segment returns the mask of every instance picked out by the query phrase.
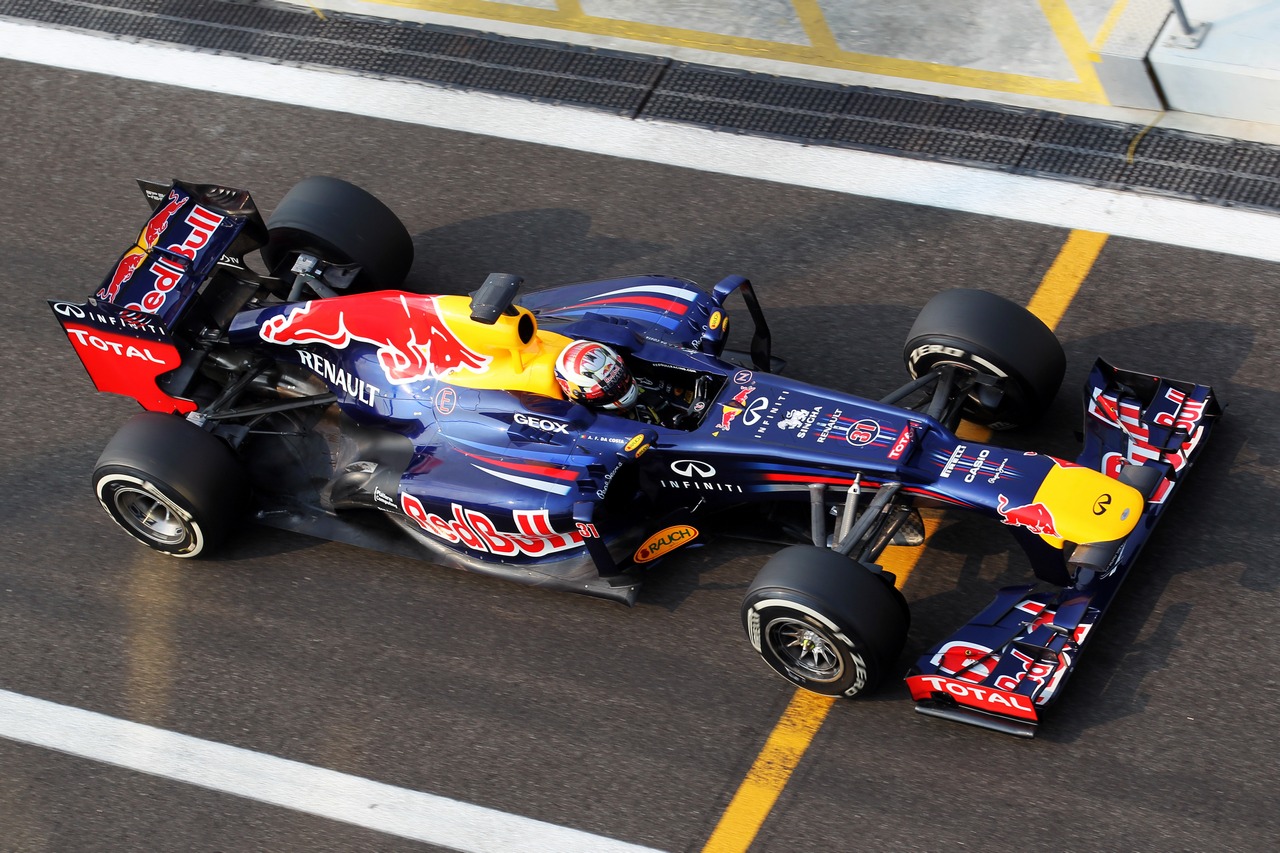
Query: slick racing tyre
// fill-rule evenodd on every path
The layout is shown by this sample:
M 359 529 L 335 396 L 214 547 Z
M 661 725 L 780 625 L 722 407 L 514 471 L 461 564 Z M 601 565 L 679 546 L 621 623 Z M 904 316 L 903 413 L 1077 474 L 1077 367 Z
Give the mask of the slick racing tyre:
M 913 379 L 948 364 L 997 378 L 1000 393 L 982 400 L 978 394 L 970 394 L 961 411 L 964 419 L 999 430 L 1028 425 L 1038 419 L 1053 401 L 1065 372 L 1065 354 L 1054 333 L 1038 318 L 1019 305 L 982 290 L 956 289 L 938 294 L 923 307 L 908 335 L 903 357 Z
M 875 688 L 894 667 L 904 645 L 910 618 L 904 599 L 884 577 L 829 549 L 794 545 L 779 552 L 762 568 L 748 589 L 742 605 L 742 619 L 750 642 L 768 665 L 784 678 L 811 692 L 831 696 L 857 697 Z
M 267 222 L 269 240 L 261 253 L 271 273 L 291 283 L 290 270 L 299 253 L 311 254 L 330 264 L 342 265 L 357 264 L 362 269 L 352 285 L 357 290 L 399 289 L 412 265 L 414 250 L 410 235 L 395 213 L 374 196 L 361 188 L 336 178 L 316 176 L 299 181 L 284 197 Z
M 104 509 L 125 531 L 153 549 L 177 557 L 195 557 L 209 552 L 227 536 L 248 503 L 248 481 L 235 454 L 218 438 L 178 416 L 149 412 L 136 415 L 117 432 L 100 456 L 92 477 L 94 489 Z

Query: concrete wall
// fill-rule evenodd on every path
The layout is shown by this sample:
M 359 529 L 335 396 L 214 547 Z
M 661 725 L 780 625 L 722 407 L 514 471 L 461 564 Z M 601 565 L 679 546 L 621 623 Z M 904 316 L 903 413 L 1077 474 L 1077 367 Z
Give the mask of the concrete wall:
M 1185 0 L 1184 7 L 1191 21 L 1208 23 L 1208 28 L 1199 46 L 1194 48 L 1177 46 L 1182 29 L 1176 17 L 1170 17 L 1149 54 L 1149 61 L 1170 109 L 1225 118 L 1280 125 L 1280 0 Z

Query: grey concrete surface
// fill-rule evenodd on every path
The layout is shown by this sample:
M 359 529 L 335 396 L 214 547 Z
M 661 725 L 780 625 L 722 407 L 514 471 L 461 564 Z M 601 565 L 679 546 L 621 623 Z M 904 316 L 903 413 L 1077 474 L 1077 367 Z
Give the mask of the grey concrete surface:
M 1150 123 L 1237 138 L 1280 143 L 1276 57 L 1280 57 L 1280 4 L 1272 0 L 1183 0 L 1191 17 L 1211 23 L 1210 36 L 1198 49 L 1171 49 L 1167 43 L 1176 24 L 1171 0 L 1024 0 L 994 4 L 980 0 L 911 0 L 879 2 L 852 0 L 692 0 L 665 3 L 652 0 L 510 0 L 503 2 L 424 0 L 284 0 L 301 6 L 437 23 L 530 38 L 539 38 L 662 55 L 782 75 L 1033 107 L 1142 124 Z

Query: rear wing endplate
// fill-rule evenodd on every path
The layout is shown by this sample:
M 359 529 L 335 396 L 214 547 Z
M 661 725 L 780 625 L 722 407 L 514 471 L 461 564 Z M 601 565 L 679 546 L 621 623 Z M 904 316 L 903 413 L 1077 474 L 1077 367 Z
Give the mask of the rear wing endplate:
M 148 313 L 121 308 L 110 303 L 91 298 L 84 303 L 49 300 L 52 310 L 98 390 L 133 397 L 148 411 L 185 414 L 198 408 L 193 401 L 171 395 L 164 389 L 163 376 L 181 365 L 182 355 L 175 341 L 158 318 Z

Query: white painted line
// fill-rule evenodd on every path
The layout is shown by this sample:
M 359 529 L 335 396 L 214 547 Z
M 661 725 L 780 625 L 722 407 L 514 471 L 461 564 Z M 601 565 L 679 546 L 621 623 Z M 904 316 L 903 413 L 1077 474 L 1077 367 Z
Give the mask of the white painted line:
M 659 122 L 636 121 L 595 111 L 334 72 L 272 64 L 227 56 L 0 21 L 0 57 L 448 129 L 800 186 L 1119 236 L 1280 262 L 1280 215 L 1218 206 L 866 152 L 811 146 Z
M 248 750 L 208 741 L 38 699 L 0 689 L 0 736 L 5 738 L 394 835 L 468 853 L 657 853 L 649 848 L 390 785 Z

